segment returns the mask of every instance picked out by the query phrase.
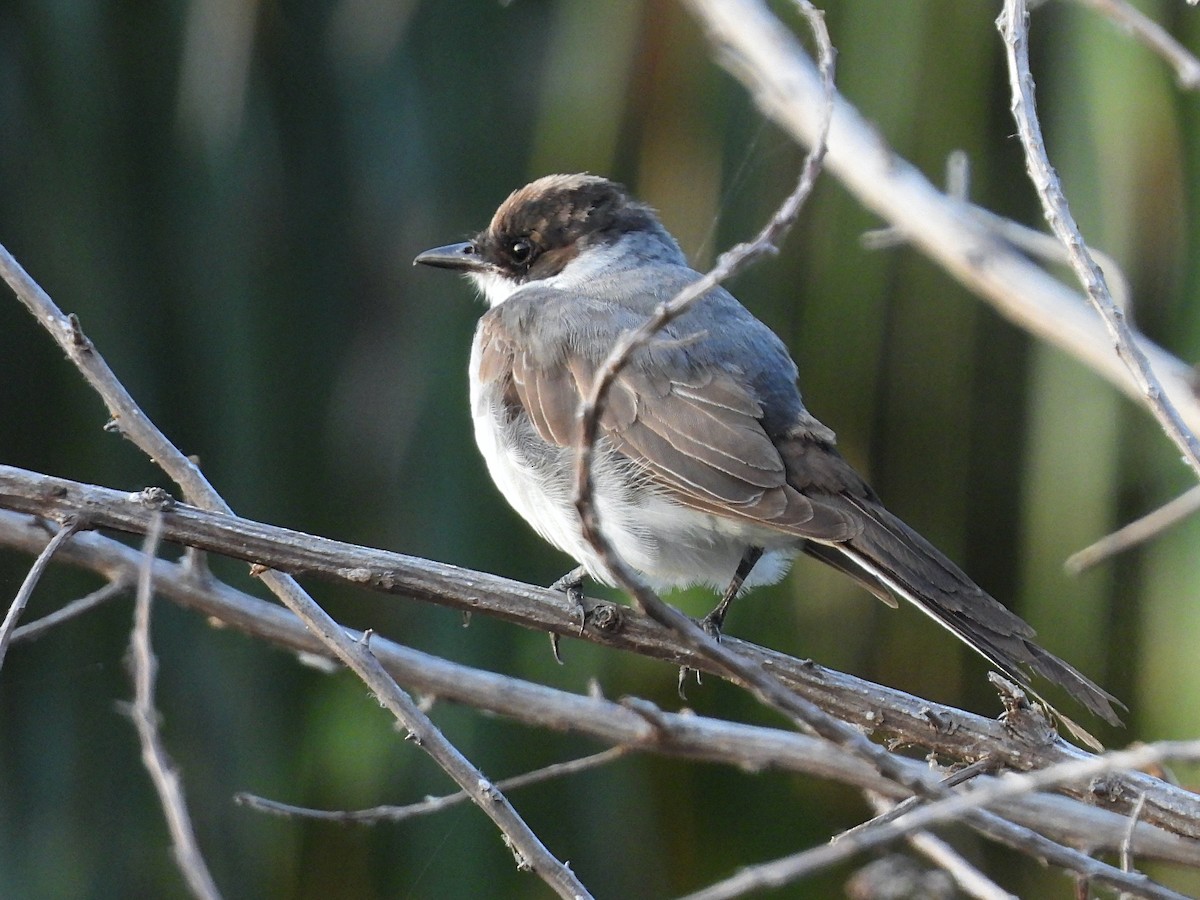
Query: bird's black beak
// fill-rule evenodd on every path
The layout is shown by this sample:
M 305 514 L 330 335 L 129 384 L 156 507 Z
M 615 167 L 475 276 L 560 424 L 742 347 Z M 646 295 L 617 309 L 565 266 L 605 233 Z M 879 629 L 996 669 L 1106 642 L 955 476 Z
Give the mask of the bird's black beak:
M 488 264 L 482 259 L 473 243 L 469 242 L 463 242 L 439 247 L 424 251 L 415 257 L 414 264 L 422 264 L 435 267 L 469 272 L 488 268 Z

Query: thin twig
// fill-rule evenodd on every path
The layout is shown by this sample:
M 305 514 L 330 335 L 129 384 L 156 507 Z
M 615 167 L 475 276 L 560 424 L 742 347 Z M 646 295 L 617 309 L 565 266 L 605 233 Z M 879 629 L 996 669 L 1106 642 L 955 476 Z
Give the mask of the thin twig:
M 1089 300 L 1104 322 L 1118 355 L 1127 367 L 1142 393 L 1147 405 L 1167 435 L 1176 445 L 1195 474 L 1200 476 L 1200 439 L 1190 430 L 1164 390 L 1124 313 L 1113 301 L 1102 272 L 1090 255 L 1070 210 L 1057 175 L 1050 163 L 1042 136 L 1034 98 L 1034 84 L 1028 60 L 1028 12 L 1024 0 L 1005 0 L 1004 10 L 996 21 L 1005 43 L 1012 94 L 1012 110 L 1024 150 L 1028 172 L 1043 206 L 1043 211 L 1051 229 L 1068 250 L 1070 262 Z
M 171 836 L 174 857 L 193 895 L 204 900 L 219 900 L 220 894 L 203 858 L 192 826 L 179 776 L 160 738 L 158 727 L 159 716 L 155 706 L 155 684 L 157 665 L 150 638 L 150 614 L 153 589 L 153 564 L 161 538 L 161 512 L 156 514 L 142 549 L 144 560 L 138 581 L 130 648 L 131 672 L 134 684 L 134 700 L 130 712 L 140 742 L 142 759 L 160 800 Z
M 92 592 L 65 605 L 59 609 L 23 626 L 18 627 L 12 634 L 11 643 L 15 644 L 25 641 L 32 641 L 38 639 L 55 627 L 80 616 L 125 593 L 130 585 L 122 580 L 111 581 Z
M 17 593 L 0 627 L 0 667 L 2 667 L 7 650 L 20 617 L 51 559 L 61 546 L 73 536 L 81 527 L 81 519 L 73 518 L 66 522 L 50 540 L 35 560 Z
M 1061 242 L 1053 236 L 999 215 L 982 207 L 970 205 L 970 214 L 998 237 L 1032 257 L 1054 264 L 1070 264 L 1070 253 Z M 1108 283 L 1113 301 L 1118 308 L 1128 311 L 1131 301 L 1131 290 L 1129 281 L 1116 259 L 1109 254 L 1088 245 L 1085 250 L 1096 260 Z
M 420 747 L 460 786 L 499 828 L 523 867 L 533 871 L 562 897 L 589 897 L 586 888 L 564 863 L 556 858 L 488 779 L 441 733 L 410 696 L 400 689 L 365 646 L 350 639 L 342 628 L 306 593 L 292 576 L 268 570 L 258 573 L 262 582 L 317 635 L 339 660 L 354 671 Z M 151 457 L 182 489 L 187 500 L 204 509 L 230 516 L 233 511 L 208 481 L 194 461 L 172 444 L 144 413 L 84 333 L 77 317 L 64 315 L 46 292 L 32 279 L 4 247 L 0 245 L 0 274 L 39 322 L 47 330 L 103 400 L 120 432 Z
M 842 840 L 864 830 L 876 827 L 899 818 L 920 806 L 923 800 L 920 796 L 914 796 L 891 805 L 871 818 L 843 831 L 832 838 L 832 842 Z M 998 771 L 994 759 L 986 758 L 976 763 L 953 771 L 941 778 L 940 785 L 946 788 L 955 787 L 981 775 Z
M 384 805 L 358 810 L 321 810 L 284 803 L 245 792 L 236 793 L 233 801 L 257 811 L 283 817 L 295 817 L 342 823 L 373 824 L 380 822 L 400 822 L 408 819 L 440 812 L 471 799 L 462 791 L 438 797 L 429 797 L 419 802 L 400 806 Z M 628 754 L 629 747 L 617 746 L 588 756 L 551 765 L 497 782 L 497 788 L 506 792 L 599 767 Z
M 911 846 L 950 875 L 964 894 L 977 900 L 1020 900 L 1016 896 L 1007 892 L 956 851 L 945 841 L 928 832 L 920 832 L 909 837 L 908 842 Z
M 1145 797 L 1140 796 L 1129 818 L 1129 825 L 1125 837 L 1122 841 L 1120 852 L 1120 863 L 1123 870 L 1134 871 L 1133 852 L 1133 834 L 1145 806 Z
M 985 875 L 944 841 L 929 832 L 919 832 L 909 836 L 907 843 L 950 875 L 963 893 L 977 900 L 1020 900 L 1014 895 L 1010 894 Z M 871 794 L 868 799 L 877 815 L 885 814 L 895 808 L 895 804 L 885 798 Z
M 1108 18 L 1116 25 L 1159 56 L 1174 68 L 1178 86 L 1186 91 L 1200 89 L 1200 61 L 1158 24 L 1132 5 L 1122 0 L 1073 0 L 1078 4 L 1089 8 Z
M 1064 564 L 1069 573 L 1078 574 L 1116 555 L 1154 538 L 1172 526 L 1200 510 L 1200 485 L 1197 485 L 1162 506 L 1135 520 L 1068 557 Z

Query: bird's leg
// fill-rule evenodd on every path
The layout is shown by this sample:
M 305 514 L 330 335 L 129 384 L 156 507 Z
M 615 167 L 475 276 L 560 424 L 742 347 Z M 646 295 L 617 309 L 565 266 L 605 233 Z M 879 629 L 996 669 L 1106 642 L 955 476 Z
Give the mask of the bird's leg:
M 729 584 L 717 606 L 700 621 L 701 626 L 713 637 L 719 639 L 723 623 L 733 600 L 741 589 L 746 579 L 762 556 L 764 551 L 762 547 L 751 546 L 746 549 Z
M 579 633 L 583 633 L 586 622 L 586 609 L 583 602 L 584 598 L 582 583 L 588 575 L 585 566 L 578 566 L 570 571 L 550 585 L 549 590 L 554 591 L 563 591 L 568 599 L 574 606 L 579 616 Z
M 732 579 L 717 606 L 700 621 L 700 626 L 715 640 L 720 640 L 723 623 L 733 599 L 739 592 L 748 576 L 763 554 L 763 548 L 752 546 L 745 550 Z M 678 692 L 681 699 L 686 700 L 685 685 L 688 675 L 694 673 L 698 684 L 700 680 L 700 673 L 685 666 L 680 668 L 678 682 Z

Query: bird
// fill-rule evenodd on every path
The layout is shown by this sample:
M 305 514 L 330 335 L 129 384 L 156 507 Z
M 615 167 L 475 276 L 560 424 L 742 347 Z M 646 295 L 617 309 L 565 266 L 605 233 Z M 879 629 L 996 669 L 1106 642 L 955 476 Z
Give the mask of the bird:
M 976 584 L 952 561 L 890 511 L 836 448 L 835 434 L 806 409 L 797 383 L 798 369 L 783 341 L 724 288 L 717 286 L 641 344 L 611 385 L 599 419 L 592 471 L 594 500 L 602 532 L 619 556 L 656 590 L 704 584 L 721 593 L 721 601 L 703 623 L 718 636 L 731 600 L 744 589 L 780 580 L 797 554 L 806 553 L 848 575 L 890 606 L 900 597 L 927 614 L 1038 699 L 1074 732 L 1077 727 L 1035 692 L 1031 674 L 1056 685 L 1098 717 L 1117 726 L 1119 700 L 1060 658 L 1037 645 L 1033 628 Z M 546 540 L 580 563 L 555 586 L 578 586 L 583 576 L 613 586 L 617 579 L 585 536 L 573 501 L 574 469 L 580 434 L 576 411 L 617 342 L 700 276 L 650 206 L 635 199 L 624 186 L 601 176 L 582 173 L 546 175 L 510 193 L 487 226 L 469 240 L 422 251 L 413 263 L 456 271 L 472 280 L 489 306 L 477 322 L 469 362 L 470 401 L 475 437 L 491 477 L 508 502 Z

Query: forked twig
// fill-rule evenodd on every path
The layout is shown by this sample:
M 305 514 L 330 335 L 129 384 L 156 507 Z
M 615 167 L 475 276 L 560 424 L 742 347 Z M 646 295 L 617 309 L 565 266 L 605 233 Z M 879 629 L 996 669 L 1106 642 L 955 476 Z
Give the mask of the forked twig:
M 25 625 L 19 627 L 13 632 L 11 642 L 15 644 L 20 642 L 36 640 L 55 627 L 80 616 L 124 593 L 130 587 L 125 581 L 117 579 L 111 581 L 86 595 L 66 604 L 59 609 Z
M 50 540 L 32 565 L 0 625 L 0 667 L 2 667 L 6 652 L 15 631 L 21 615 L 55 552 L 81 528 L 81 519 L 72 519 L 63 525 Z

